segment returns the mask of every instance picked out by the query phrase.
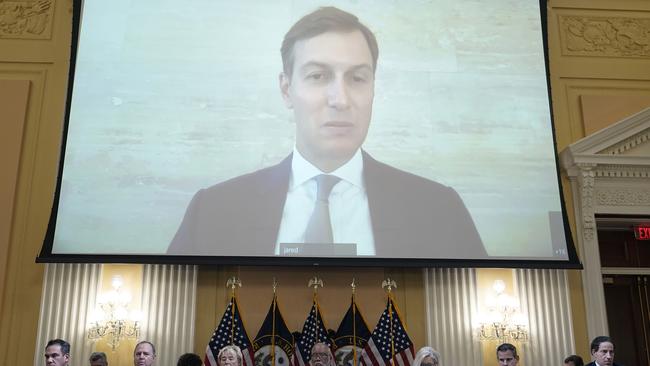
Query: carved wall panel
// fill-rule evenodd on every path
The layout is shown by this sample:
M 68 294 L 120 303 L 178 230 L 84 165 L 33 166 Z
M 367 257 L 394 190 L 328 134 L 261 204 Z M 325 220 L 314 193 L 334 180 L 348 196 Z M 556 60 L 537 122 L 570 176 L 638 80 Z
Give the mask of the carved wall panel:
M 633 17 L 619 17 L 560 15 L 559 19 L 562 44 L 562 54 L 570 56 L 630 57 L 650 57 L 650 19 Z
M 51 35 L 52 22 L 54 7 L 54 0 L 34 0 L 30 1 L 0 1 L 0 39 L 49 39 Z

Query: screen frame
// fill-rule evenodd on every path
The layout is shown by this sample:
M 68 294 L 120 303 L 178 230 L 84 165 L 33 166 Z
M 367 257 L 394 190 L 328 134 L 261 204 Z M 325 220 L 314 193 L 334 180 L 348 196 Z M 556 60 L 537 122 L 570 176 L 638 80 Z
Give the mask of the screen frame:
M 403 258 L 333 257 L 327 258 L 264 256 L 192 256 L 127 254 L 123 255 L 91 254 L 52 254 L 59 205 L 60 201 L 64 163 L 71 110 L 75 71 L 83 5 L 83 0 L 73 0 L 71 47 L 64 122 L 56 186 L 50 218 L 40 254 L 36 258 L 36 263 L 121 263 L 166 264 L 225 265 L 237 265 L 250 266 L 261 265 L 284 266 L 391 267 L 418 267 L 422 268 L 433 267 L 458 268 L 470 267 L 491 268 L 540 268 L 563 269 L 582 269 L 572 237 L 567 215 L 565 198 L 562 192 L 562 186 L 554 116 L 552 103 L 549 65 L 547 0 L 539 0 L 540 16 L 549 108 L 557 182 L 560 189 L 560 201 L 567 251 L 567 259 L 536 259 L 512 257 L 492 257 L 483 259 Z

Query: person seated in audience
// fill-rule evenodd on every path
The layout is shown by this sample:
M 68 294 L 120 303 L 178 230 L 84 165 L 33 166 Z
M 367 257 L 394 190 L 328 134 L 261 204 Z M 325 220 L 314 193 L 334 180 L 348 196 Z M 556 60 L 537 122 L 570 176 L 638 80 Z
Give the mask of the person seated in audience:
M 203 364 L 201 357 L 196 354 L 192 353 L 187 353 L 180 356 L 177 363 L 177 366 L 202 366 Z
M 146 341 L 142 341 L 137 343 L 134 349 L 134 366 L 151 366 L 155 365 L 156 359 L 156 352 L 155 347 L 152 342 Z
M 614 346 L 613 342 L 611 338 L 607 336 L 598 336 L 593 339 L 590 346 L 590 350 L 593 361 L 586 366 L 622 366 L 614 362 Z
M 68 366 L 70 358 L 70 344 L 64 340 L 60 339 L 52 339 L 46 344 L 44 356 L 46 366 Z
M 309 362 L 311 366 L 336 366 L 333 355 L 330 348 L 326 343 L 319 342 L 315 343 L 311 350 L 311 354 Z
M 580 356 L 576 355 L 569 355 L 564 361 L 564 366 L 584 366 L 584 362 L 582 358 Z
M 89 365 L 92 366 L 108 366 L 107 355 L 103 352 L 94 352 L 90 355 L 89 360 Z
M 242 366 L 243 360 L 241 349 L 237 346 L 233 345 L 223 347 L 218 354 L 218 362 L 219 366 Z
M 440 366 L 440 354 L 435 350 L 431 347 L 426 346 L 419 349 L 416 354 L 413 362 L 412 366 Z
M 509 343 L 503 343 L 497 347 L 496 353 L 499 366 L 514 366 L 518 365 L 519 357 L 517 350 L 515 346 Z

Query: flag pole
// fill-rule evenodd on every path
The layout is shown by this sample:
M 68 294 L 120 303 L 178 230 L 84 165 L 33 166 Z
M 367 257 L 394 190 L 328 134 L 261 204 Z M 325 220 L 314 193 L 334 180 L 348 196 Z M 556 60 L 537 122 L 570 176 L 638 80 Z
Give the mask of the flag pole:
M 323 283 L 322 279 L 316 276 L 313 277 L 313 278 L 309 280 L 308 285 L 308 287 L 312 287 L 313 289 L 313 303 L 316 308 L 316 312 L 315 317 L 316 321 L 316 325 L 317 327 L 319 323 L 318 314 L 319 314 L 318 307 L 317 297 L 318 289 L 319 287 L 323 287 Z M 320 332 L 316 331 L 316 338 L 315 340 L 317 344 L 319 341 L 319 333 Z
M 352 312 L 353 318 L 352 317 L 353 329 L 353 366 L 357 366 L 358 361 L 357 360 L 357 351 L 356 338 L 357 340 L 356 331 L 356 307 L 355 298 L 356 286 L 355 279 L 354 277 L 351 284 L 352 292 L 352 308 L 353 314 Z
M 277 300 L 276 293 L 278 282 L 277 283 L 275 276 L 273 279 L 273 294 L 272 309 L 273 313 L 272 318 L 272 326 L 271 349 L 271 358 L 272 360 L 270 365 L 275 366 L 275 338 L 276 330 L 275 332 L 276 318 L 275 319 L 276 312 Z
M 232 322 L 231 320 L 230 339 L 230 344 L 234 346 L 234 341 L 235 323 L 234 319 L 236 303 L 236 288 L 241 286 L 241 281 L 237 277 L 233 276 L 233 277 L 229 278 L 226 284 L 226 287 L 230 287 L 231 291 L 231 301 L 233 305 L 231 308 L 231 316 Z
M 388 278 L 382 282 L 382 287 L 387 290 L 388 296 L 388 302 L 390 338 L 391 355 L 390 364 L 395 366 L 395 362 L 394 360 L 395 354 L 393 321 L 393 312 L 392 293 L 392 289 L 398 287 L 395 281 Z

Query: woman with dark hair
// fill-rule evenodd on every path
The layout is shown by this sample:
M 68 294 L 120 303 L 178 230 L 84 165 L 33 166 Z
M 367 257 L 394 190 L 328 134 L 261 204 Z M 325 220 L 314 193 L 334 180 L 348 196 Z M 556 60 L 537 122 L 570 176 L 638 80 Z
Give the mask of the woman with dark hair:
M 564 366 L 584 366 L 584 362 L 582 358 L 580 356 L 576 355 L 571 355 L 564 359 Z
M 177 366 L 202 366 L 203 364 L 201 357 L 196 354 L 192 353 L 186 353 L 179 357 L 177 364 Z

